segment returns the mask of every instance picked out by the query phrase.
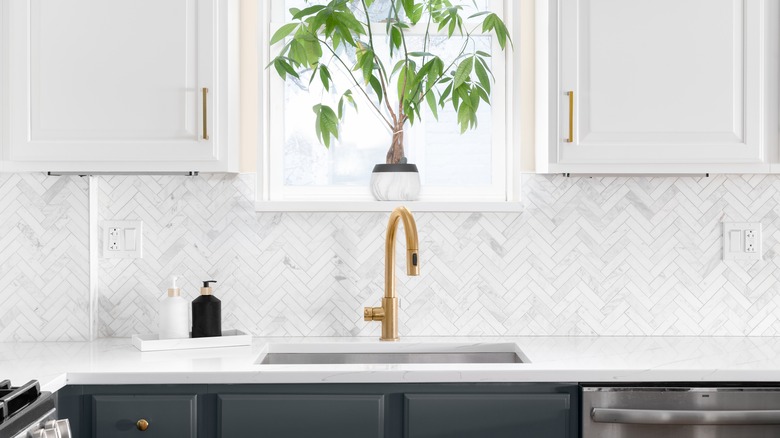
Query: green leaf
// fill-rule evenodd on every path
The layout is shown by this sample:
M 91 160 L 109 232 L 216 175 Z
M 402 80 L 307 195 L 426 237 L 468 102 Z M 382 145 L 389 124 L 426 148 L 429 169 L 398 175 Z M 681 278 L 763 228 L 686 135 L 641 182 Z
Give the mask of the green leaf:
M 488 11 L 482 11 L 473 14 L 468 17 L 469 19 L 474 18 L 481 16 L 490 14 L 492 12 Z
M 452 91 L 453 87 L 451 82 L 445 89 L 440 96 L 439 101 L 439 106 L 443 107 L 446 102 L 447 99 Z
M 281 41 L 293 32 L 301 24 L 297 23 L 289 23 L 284 25 L 277 30 L 272 37 L 270 41 L 270 45 L 273 45 Z
M 412 15 L 414 12 L 415 3 L 414 0 L 401 0 L 401 2 L 404 12 L 409 19 L 412 20 Z
M 479 96 L 486 104 L 490 104 L 489 90 L 486 90 L 481 87 L 476 87 L 475 90 L 476 92 Z
M 464 60 L 457 68 L 454 77 L 454 88 L 458 88 L 467 81 L 470 77 L 473 67 L 474 57 L 469 57 Z
M 301 43 L 305 52 L 305 57 L 307 65 L 310 66 L 316 65 L 322 57 L 323 53 L 321 45 L 318 39 L 313 35 L 308 33 L 304 33 L 296 37 Z
M 444 69 L 444 62 L 440 58 L 436 57 L 430 61 L 431 68 L 428 72 L 428 87 L 429 89 L 436 85 L 437 82 L 440 82 Z
M 326 6 L 320 5 L 316 5 L 300 10 L 293 14 L 292 20 L 299 20 L 307 16 L 315 14 L 320 11 L 326 8 Z M 291 11 L 292 13 L 292 8 Z
M 356 110 L 357 108 L 357 106 L 353 97 L 353 95 L 352 90 L 347 90 L 343 95 L 343 97 L 347 98 L 347 99 L 352 105 Z
M 310 17 L 305 20 L 309 26 L 309 30 L 313 33 L 317 34 L 320 30 L 323 25 L 331 18 L 332 12 L 329 8 L 325 8 L 315 15 Z
M 390 53 L 392 57 L 394 50 L 400 49 L 403 43 L 403 36 L 401 30 L 396 26 L 392 26 L 390 30 Z
M 462 8 L 461 6 L 451 6 L 446 9 L 446 18 L 441 21 L 439 25 L 439 31 L 443 28 L 446 22 L 448 25 L 448 36 L 452 37 L 456 28 L 463 34 L 463 20 L 459 13 Z
M 423 15 L 424 9 L 424 4 L 414 4 L 411 8 L 411 10 L 405 10 L 406 15 L 412 24 L 413 25 L 417 24 L 421 19 Z
M 316 77 L 320 66 L 320 64 L 316 64 L 312 70 L 312 73 L 309 80 L 309 85 L 310 87 Z
M 331 76 L 328 69 L 325 65 L 320 65 L 319 67 L 320 79 L 322 83 L 324 88 L 326 91 L 330 91 L 330 88 Z
M 303 46 L 297 38 L 290 41 L 290 49 L 288 54 L 289 58 L 293 65 L 300 66 L 308 66 L 306 52 Z
M 436 98 L 433 91 L 432 90 L 428 92 L 427 92 L 425 96 L 429 107 L 435 119 L 438 120 L 438 107 L 437 103 Z
M 351 31 L 356 35 L 363 35 L 367 33 L 365 28 L 363 24 L 359 21 L 355 17 L 351 12 L 334 12 L 332 17 L 339 24 L 347 29 Z
M 436 30 L 440 31 L 449 24 L 449 22 L 453 19 L 449 16 L 445 16 L 439 23 L 438 29 Z
M 482 66 L 485 70 L 490 76 L 492 79 L 494 83 L 496 81 L 495 77 L 492 73 L 490 65 L 486 62 L 484 58 L 480 57 L 477 57 L 476 59 L 478 63 L 482 65 Z
M 480 96 L 479 92 L 481 88 L 477 86 L 475 86 L 471 88 L 471 92 L 469 94 L 470 105 L 472 109 L 473 109 L 475 113 L 478 109 L 480 104 Z
M 292 66 L 285 59 L 281 57 L 276 57 L 272 62 L 277 72 L 282 79 L 286 80 L 287 73 L 288 74 L 296 78 L 300 78 L 298 74 Z
M 480 84 L 483 89 L 488 93 L 490 93 L 491 89 L 490 79 L 486 69 L 482 62 L 477 61 L 474 65 L 476 74 Z
M 397 72 L 401 70 L 401 68 L 405 65 L 406 61 L 403 59 L 401 59 L 395 64 L 391 73 L 391 77 L 395 76 Z
M 453 90 L 451 101 L 452 101 L 453 107 L 456 111 L 459 110 L 461 99 L 460 94 L 456 91 L 458 90 Z
M 370 47 L 359 43 L 357 47 L 356 55 L 357 61 L 353 70 L 361 70 L 365 83 L 368 83 L 370 79 L 373 75 L 375 54 Z
M 336 113 L 329 106 L 318 104 L 312 108 L 316 115 L 315 127 L 315 131 L 319 140 L 329 149 L 332 137 L 338 139 L 339 134 L 338 129 L 338 122 L 339 120 Z
M 505 50 L 507 40 L 512 44 L 511 38 L 508 33 L 508 31 L 504 23 L 495 13 L 492 13 L 487 15 L 483 22 L 482 31 L 486 33 L 492 31 L 494 32 L 502 50 Z
M 434 57 L 435 55 L 429 52 L 425 52 L 416 51 L 412 52 L 409 52 L 408 55 L 414 57 Z
M 339 46 L 341 45 L 343 40 L 342 39 L 337 33 L 332 36 L 333 48 L 334 51 L 338 51 Z M 351 44 L 350 45 L 354 46 L 354 41 L 346 41 Z
M 380 104 L 382 103 L 383 99 L 383 95 L 382 88 L 381 84 L 379 80 L 376 76 L 372 76 L 369 81 L 369 84 L 375 93 L 377 97 Z
M 433 62 L 432 60 L 423 64 L 419 71 L 417 73 L 419 77 L 420 75 L 421 81 L 420 79 L 421 82 L 423 77 L 424 78 L 433 66 Z
M 458 122 L 460 126 L 460 133 L 463 134 L 472 126 L 472 122 L 476 119 L 476 115 L 472 108 L 468 105 L 460 105 L 457 116 Z

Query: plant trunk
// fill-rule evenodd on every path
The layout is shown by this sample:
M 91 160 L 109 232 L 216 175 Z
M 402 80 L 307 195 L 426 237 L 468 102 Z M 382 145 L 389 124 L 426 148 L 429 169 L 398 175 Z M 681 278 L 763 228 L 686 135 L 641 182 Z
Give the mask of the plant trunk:
M 386 159 L 386 164 L 398 164 L 405 155 L 404 148 L 404 132 L 403 125 L 399 126 L 401 127 L 396 127 L 392 137 L 392 141 L 391 146 L 387 154 Z

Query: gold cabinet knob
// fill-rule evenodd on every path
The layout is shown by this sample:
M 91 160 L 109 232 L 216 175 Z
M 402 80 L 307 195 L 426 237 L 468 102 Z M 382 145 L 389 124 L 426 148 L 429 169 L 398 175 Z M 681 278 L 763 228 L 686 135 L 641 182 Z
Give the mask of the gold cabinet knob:
M 146 431 L 149 426 L 149 422 L 145 419 L 141 419 L 136 422 L 136 426 L 139 431 Z

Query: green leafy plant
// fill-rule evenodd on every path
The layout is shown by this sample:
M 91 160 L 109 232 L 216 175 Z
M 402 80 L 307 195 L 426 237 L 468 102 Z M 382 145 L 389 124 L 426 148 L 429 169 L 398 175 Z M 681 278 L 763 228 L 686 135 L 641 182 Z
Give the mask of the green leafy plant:
M 308 76 L 310 85 L 316 79 L 329 93 L 333 85 L 331 63 L 349 77 L 352 87 L 342 92 L 336 108 L 321 104 L 315 105 L 317 138 L 327 147 L 337 138 L 347 105 L 357 108 L 354 94 L 360 94 L 382 120 L 392 134 L 392 141 L 386 159 L 387 164 L 400 163 L 405 157 L 403 139 L 405 126 L 419 120 L 426 104 L 437 119 L 439 110 L 449 104 L 455 109 L 461 133 L 477 127 L 477 111 L 481 103 L 490 104 L 491 84 L 494 80 L 490 66 L 490 54 L 477 49 L 473 36 L 480 34 L 494 34 L 502 50 L 512 43 L 505 24 L 499 16 L 490 11 L 479 11 L 474 2 L 473 11 L 467 12 L 465 6 L 446 0 L 389 0 L 389 12 L 385 24 L 386 36 L 379 38 L 371 28 L 369 10 L 375 0 L 332 0 L 324 4 L 315 4 L 302 9 L 290 8 L 291 21 L 277 30 L 271 38 L 271 45 L 284 42 L 282 49 L 269 65 L 283 78 Z M 460 37 L 464 42 L 454 59 L 445 62 L 442 56 L 432 53 L 431 39 L 442 32 L 446 38 Z M 414 26 L 425 26 L 421 50 L 411 51 L 407 42 L 407 33 Z M 381 58 L 377 43 L 389 45 L 389 57 Z

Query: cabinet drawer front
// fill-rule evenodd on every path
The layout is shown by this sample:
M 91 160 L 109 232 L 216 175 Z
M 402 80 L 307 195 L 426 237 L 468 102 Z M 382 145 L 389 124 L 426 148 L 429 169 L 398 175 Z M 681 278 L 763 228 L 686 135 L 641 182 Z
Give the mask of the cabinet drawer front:
M 152 437 L 196 437 L 196 405 L 197 395 L 165 395 L 143 396 L 122 395 L 116 396 L 101 395 L 93 397 L 93 438 L 124 437 L 136 436 L 145 438 Z M 142 419 L 148 421 L 148 428 L 142 432 L 137 427 L 137 422 Z
M 568 394 L 405 394 L 405 438 L 486 438 L 567 438 L 569 433 L 569 419 L 570 403 Z
M 350 438 L 380 438 L 384 436 L 384 395 L 313 395 L 302 394 L 298 395 L 219 395 L 219 427 L 222 438 L 255 437 L 292 438 L 327 437 Z

